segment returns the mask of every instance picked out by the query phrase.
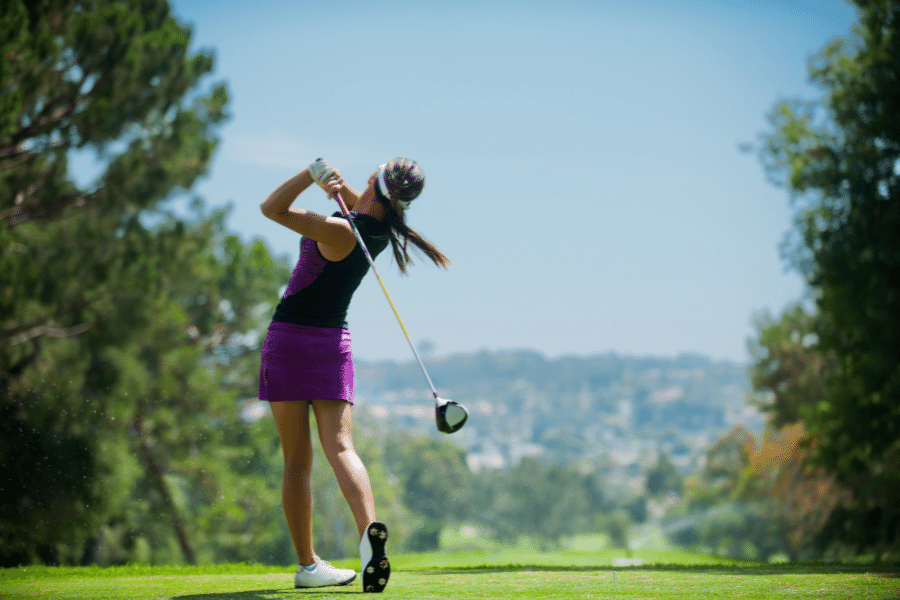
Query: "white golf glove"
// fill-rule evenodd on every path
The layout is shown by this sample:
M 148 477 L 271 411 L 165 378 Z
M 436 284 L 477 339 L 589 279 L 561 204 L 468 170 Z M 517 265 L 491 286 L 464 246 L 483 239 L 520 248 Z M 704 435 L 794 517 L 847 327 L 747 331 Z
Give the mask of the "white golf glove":
M 335 176 L 335 169 L 327 162 L 323 159 L 319 158 L 314 162 L 309 165 L 308 170 L 314 181 L 321 186 L 331 178 Z

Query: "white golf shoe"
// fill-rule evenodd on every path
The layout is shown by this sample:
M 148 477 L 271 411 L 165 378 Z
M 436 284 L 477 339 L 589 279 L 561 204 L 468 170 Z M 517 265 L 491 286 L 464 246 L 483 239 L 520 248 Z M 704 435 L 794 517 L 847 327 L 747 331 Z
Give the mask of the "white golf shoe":
M 356 577 L 356 572 L 351 569 L 341 569 L 334 567 L 324 560 L 319 560 L 312 571 L 307 571 L 301 564 L 297 569 L 294 580 L 295 584 L 295 588 L 312 588 L 330 586 L 340 586 L 350 584 Z
M 390 574 L 390 564 L 385 553 L 385 545 L 388 535 L 387 527 L 381 522 L 372 522 L 367 528 L 360 542 L 360 551 L 362 574 L 363 592 L 381 593 L 387 585 Z

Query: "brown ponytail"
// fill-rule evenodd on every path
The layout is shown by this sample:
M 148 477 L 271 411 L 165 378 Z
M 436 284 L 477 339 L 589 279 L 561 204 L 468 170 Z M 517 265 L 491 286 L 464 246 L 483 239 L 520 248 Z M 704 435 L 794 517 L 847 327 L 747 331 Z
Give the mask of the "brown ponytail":
M 393 254 L 402 273 L 407 274 L 407 265 L 413 264 L 407 248 L 409 241 L 437 265 L 447 268 L 452 262 L 432 244 L 406 225 L 405 218 L 405 211 L 397 201 L 411 202 L 420 194 L 424 186 L 424 173 L 416 162 L 403 158 L 396 158 L 385 166 L 384 177 L 391 199 L 386 198 L 382 193 L 377 182 L 375 186 L 376 198 L 386 207 L 384 223 L 388 228 Z

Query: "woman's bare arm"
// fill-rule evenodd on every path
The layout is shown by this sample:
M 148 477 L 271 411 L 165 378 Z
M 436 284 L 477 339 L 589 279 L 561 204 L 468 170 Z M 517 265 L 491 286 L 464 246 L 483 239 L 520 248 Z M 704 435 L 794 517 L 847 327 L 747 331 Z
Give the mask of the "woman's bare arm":
M 341 196 L 349 210 L 353 210 L 354 207 L 358 200 L 361 194 L 344 182 L 341 188 Z
M 261 205 L 261 211 L 265 216 L 282 225 L 322 244 L 340 255 L 347 255 L 356 243 L 355 237 L 346 219 L 334 217 L 326 217 L 310 211 L 290 207 L 297 196 L 313 184 L 312 177 L 307 169 L 290 178 L 275 190 Z M 342 197 L 350 196 L 345 185 L 341 187 Z M 355 193 L 354 202 L 358 199 L 359 195 Z

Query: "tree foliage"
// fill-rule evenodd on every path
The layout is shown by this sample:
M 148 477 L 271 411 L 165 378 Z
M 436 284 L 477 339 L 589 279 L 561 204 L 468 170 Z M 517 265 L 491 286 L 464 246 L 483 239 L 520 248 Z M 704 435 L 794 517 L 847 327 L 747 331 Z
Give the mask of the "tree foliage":
M 825 92 L 817 102 L 788 101 L 777 105 L 770 116 L 773 131 L 765 136 L 761 157 L 775 181 L 787 186 L 797 206 L 796 235 L 786 249 L 808 281 L 817 309 L 810 326 L 816 340 L 810 347 L 806 366 L 816 371 L 815 361 L 822 361 L 821 396 L 799 413 L 810 439 L 810 459 L 827 470 L 854 492 L 854 505 L 846 507 L 858 525 L 838 528 L 852 538 L 857 528 L 862 546 L 895 547 L 900 540 L 900 514 L 895 497 L 900 478 L 900 329 L 897 324 L 900 313 L 900 71 L 900 7 L 891 0 L 857 0 L 860 18 L 849 41 L 835 40 L 810 62 L 811 80 Z M 797 391 L 814 391 L 797 376 L 790 385 Z M 862 531 L 874 527 L 881 532 L 876 539 Z
M 759 446 L 752 454 L 742 482 L 740 495 L 743 500 L 760 502 L 765 508 L 766 513 L 786 541 L 788 557 L 808 559 L 827 557 L 840 557 L 840 546 L 822 534 L 838 516 L 842 506 L 846 506 L 853 500 L 848 490 L 837 482 L 834 476 L 821 467 L 811 464 L 808 459 L 810 448 L 806 446 L 807 436 L 801 421 L 778 429 L 771 427 L 767 429 Z
M 859 2 L 861 15 L 853 43 L 836 40 L 811 62 L 811 80 L 826 91 L 819 102 L 779 104 L 770 117 L 775 130 L 767 137 L 763 157 L 769 170 L 788 186 L 799 206 L 797 225 L 799 237 L 793 254 L 814 292 L 818 311 L 816 348 L 836 357 L 835 371 L 828 377 L 828 396 L 808 423 L 812 433 L 824 439 L 815 456 L 846 479 L 875 470 L 882 460 L 894 456 L 900 443 L 900 335 L 895 316 L 900 313 L 900 161 L 900 10 L 892 1 Z
M 760 480 L 754 470 L 759 451 L 755 435 L 745 428 L 738 426 L 731 429 L 708 449 L 704 469 L 696 476 L 687 479 L 684 483 L 684 501 L 667 517 L 671 522 L 664 525 L 674 542 L 703 551 L 735 558 L 766 561 L 783 554 L 791 558 L 798 558 L 788 540 L 785 524 L 774 516 L 770 509 L 768 493 L 758 494 L 753 486 Z
M 645 478 L 645 491 L 652 496 L 659 496 L 671 492 L 678 493 L 682 492 L 683 477 L 675 466 L 665 454 L 659 451 L 656 464 L 652 466 L 646 471 Z
M 835 367 L 833 358 L 826 357 L 817 347 L 817 317 L 807 312 L 800 303 L 785 310 L 779 321 L 767 314 L 759 316 L 756 320 L 756 337 L 749 343 L 753 359 L 750 376 L 752 388 L 759 393 L 761 409 L 768 414 L 770 426 L 779 428 L 811 418 L 825 397 L 825 383 L 828 375 Z
M 483 473 L 477 495 L 481 523 L 493 531 L 498 539 L 512 542 L 524 537 L 547 547 L 555 545 L 564 537 L 596 528 L 599 516 L 612 510 L 594 476 L 583 474 L 571 466 L 547 464 L 534 457 L 527 457 L 508 470 Z
M 472 487 L 472 475 L 465 461 L 465 452 L 449 440 L 419 435 L 397 434 L 387 448 L 385 454 L 386 463 L 398 486 L 404 502 L 417 517 L 418 523 L 414 531 L 410 532 L 410 547 L 417 550 L 435 550 L 439 548 L 441 530 L 451 523 L 471 515 L 470 502 Z

